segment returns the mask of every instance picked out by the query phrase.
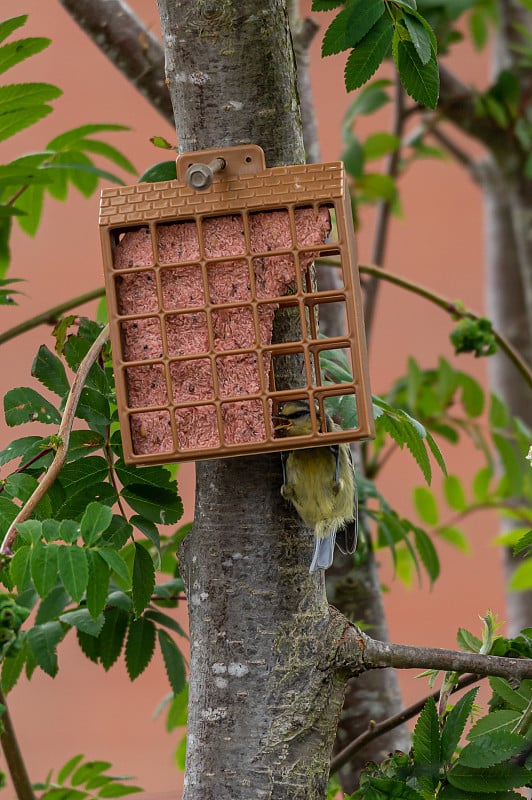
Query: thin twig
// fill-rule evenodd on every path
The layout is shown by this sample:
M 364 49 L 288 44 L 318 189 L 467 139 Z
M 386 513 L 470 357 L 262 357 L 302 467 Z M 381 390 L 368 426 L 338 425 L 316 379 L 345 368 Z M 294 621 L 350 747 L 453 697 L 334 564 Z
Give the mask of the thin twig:
M 1 725 L 0 742 L 18 800 L 35 800 L 35 795 L 18 742 L 3 692 L 0 690 L 0 703 L 4 706 L 4 710 L 1 716 Z
M 48 470 L 31 496 L 22 507 L 8 529 L 0 548 L 0 555 L 10 555 L 12 546 L 17 534 L 17 525 L 29 518 L 31 514 L 57 477 L 66 459 L 71 431 L 79 398 L 89 371 L 97 359 L 102 348 L 109 338 L 109 326 L 106 325 L 92 345 L 80 364 L 74 379 L 68 396 L 58 432 L 59 444 L 54 458 Z
M 331 775 L 336 772 L 355 754 L 372 741 L 406 722 L 420 713 L 429 698 L 438 699 L 441 690 L 436 690 L 398 713 L 377 723 L 372 723 L 367 730 L 358 736 L 332 758 L 330 770 Z M 451 694 L 483 679 L 483 676 L 465 674 L 461 676 L 452 690 Z
M 376 226 L 371 256 L 373 263 L 384 264 L 384 258 L 392 206 L 391 201 L 387 200 L 380 203 L 378 207 Z M 364 308 L 364 316 L 367 341 L 370 340 L 374 317 L 379 283 L 374 277 L 366 285 Z M 393 133 L 400 143 L 403 135 L 405 121 L 404 106 L 404 90 L 397 74 L 396 76 Z M 390 154 L 385 174 L 393 179 L 397 178 L 399 170 L 401 151 L 400 145 Z
M 403 277 L 393 274 L 373 265 L 359 265 L 360 274 L 367 274 L 379 279 L 386 281 L 426 299 L 439 307 L 455 318 L 478 320 L 482 319 L 481 315 L 474 312 L 453 301 Z M 502 334 L 492 327 L 490 331 L 501 350 L 507 355 L 529 386 L 532 387 L 532 371 L 520 354 Z M 321 262 L 339 267 L 339 263 L 331 259 L 320 259 Z
M 24 321 L 0 334 L 0 344 L 4 343 L 43 324 L 55 324 L 57 321 L 65 312 L 103 296 L 105 292 L 104 287 L 99 287 L 76 297 L 70 299 L 47 310 L 36 316 Z

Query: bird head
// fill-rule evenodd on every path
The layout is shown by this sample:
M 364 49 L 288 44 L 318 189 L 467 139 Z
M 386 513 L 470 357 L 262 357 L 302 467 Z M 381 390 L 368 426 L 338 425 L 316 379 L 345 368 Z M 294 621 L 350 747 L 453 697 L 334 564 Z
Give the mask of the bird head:
M 312 433 L 312 419 L 308 400 L 289 400 L 281 405 L 275 418 L 277 422 L 274 429 L 282 436 L 293 436 L 308 435 Z M 319 406 L 316 402 L 316 415 L 319 427 L 320 419 L 320 411 Z

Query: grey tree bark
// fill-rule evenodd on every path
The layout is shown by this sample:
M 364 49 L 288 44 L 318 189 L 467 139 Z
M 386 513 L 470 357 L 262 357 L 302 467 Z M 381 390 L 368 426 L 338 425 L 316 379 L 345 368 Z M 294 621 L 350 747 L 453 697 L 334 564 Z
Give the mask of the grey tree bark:
M 189 599 L 191 640 L 190 703 L 185 799 L 323 798 L 337 719 L 343 698 L 343 681 L 324 669 L 331 652 L 331 629 L 323 582 L 308 573 L 310 538 L 280 498 L 281 471 L 278 456 L 262 456 L 197 463 L 195 526 L 182 545 L 180 564 Z M 304 162 L 304 154 L 294 62 L 285 4 L 279 0 L 212 3 L 199 0 L 159 0 L 165 50 L 167 81 L 173 105 L 180 151 L 255 142 L 264 149 L 269 166 Z

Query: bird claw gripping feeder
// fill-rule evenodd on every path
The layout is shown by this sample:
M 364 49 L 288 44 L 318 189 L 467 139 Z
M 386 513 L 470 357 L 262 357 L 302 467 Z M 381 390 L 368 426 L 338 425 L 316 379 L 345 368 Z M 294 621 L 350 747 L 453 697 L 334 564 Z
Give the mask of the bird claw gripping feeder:
M 129 463 L 159 463 L 225 457 L 286 449 L 286 439 L 277 437 L 275 414 L 280 404 L 294 398 L 308 400 L 312 413 L 312 433 L 289 440 L 291 449 L 359 440 L 373 436 L 373 423 L 350 203 L 341 162 L 266 168 L 263 151 L 254 144 L 178 155 L 176 165 L 177 179 L 102 190 L 100 225 L 118 406 L 125 460 Z M 336 258 L 342 287 L 317 292 L 311 278 L 311 265 L 318 257 Z M 291 307 L 299 318 L 299 332 L 292 342 L 272 343 L 274 313 L 281 307 Z M 330 304 L 345 321 L 345 335 L 321 337 L 318 330 L 319 310 Z M 331 432 L 322 429 L 323 411 L 333 414 L 349 407 L 350 429 Z M 275 386 L 289 359 L 296 359 L 301 376 L 299 389 L 286 389 Z M 329 369 L 327 363 L 341 356 L 343 368 Z

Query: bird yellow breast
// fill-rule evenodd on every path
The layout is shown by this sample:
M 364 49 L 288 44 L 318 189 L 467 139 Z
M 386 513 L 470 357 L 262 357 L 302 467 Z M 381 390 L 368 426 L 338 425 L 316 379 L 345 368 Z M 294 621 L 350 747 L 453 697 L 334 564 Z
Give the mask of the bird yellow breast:
M 286 486 L 289 497 L 303 521 L 309 527 L 314 529 L 317 535 L 323 537 L 335 532 L 347 523 L 354 519 L 354 481 L 352 469 L 340 470 L 341 474 L 350 476 L 340 482 L 339 488 L 335 484 L 335 456 L 328 447 L 294 450 L 288 455 L 286 463 Z M 340 459 L 347 460 L 346 454 L 340 451 Z

